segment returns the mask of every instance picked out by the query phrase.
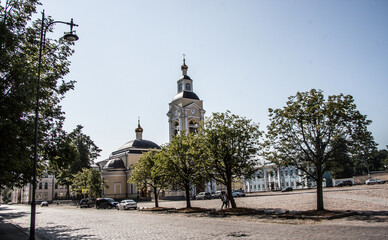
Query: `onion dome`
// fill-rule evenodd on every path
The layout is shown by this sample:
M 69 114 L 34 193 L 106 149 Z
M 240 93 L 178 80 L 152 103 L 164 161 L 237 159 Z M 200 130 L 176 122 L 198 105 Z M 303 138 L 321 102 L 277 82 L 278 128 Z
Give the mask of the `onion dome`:
M 120 158 L 115 158 L 117 159 L 111 159 L 105 164 L 104 169 L 121 169 L 125 168 L 125 166 L 123 162 Z
M 141 132 L 143 132 L 143 128 L 141 128 L 140 123 L 140 118 L 138 121 L 138 126 L 135 130 L 136 133 Z

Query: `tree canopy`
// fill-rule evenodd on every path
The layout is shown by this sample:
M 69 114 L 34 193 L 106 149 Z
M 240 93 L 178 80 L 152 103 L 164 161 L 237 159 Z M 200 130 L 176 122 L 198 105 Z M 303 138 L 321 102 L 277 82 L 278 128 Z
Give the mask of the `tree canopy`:
M 204 150 L 201 135 L 189 133 L 182 131 L 172 139 L 172 141 L 166 147 L 164 151 L 167 157 L 166 168 L 169 179 L 170 185 L 177 189 L 185 191 L 186 199 L 186 207 L 191 208 L 190 196 L 191 188 L 196 185 L 203 185 L 207 179 L 206 171 L 204 173 Z
M 317 210 L 324 210 L 322 183 L 322 176 L 326 169 L 324 168 L 330 165 L 330 161 L 336 161 L 341 154 L 346 154 L 358 155 L 368 154 L 375 144 L 371 135 L 367 128 L 371 121 L 369 120 L 356 109 L 356 105 L 352 96 L 342 94 L 329 96 L 326 100 L 322 91 L 313 89 L 308 92 L 299 92 L 294 96 L 289 97 L 285 107 L 278 109 L 269 109 L 270 124 L 268 128 L 265 154 L 268 160 L 281 165 L 290 165 L 295 166 L 317 182 Z
M 40 31 L 40 21 L 31 21 L 32 16 L 36 11 L 36 7 L 40 2 L 36 0 L 6 0 L 4 4 L 0 4 L 0 170 L 0 185 L 22 185 L 32 181 L 34 144 L 34 128 L 36 95 L 38 72 L 38 66 Z M 42 58 L 40 96 L 39 127 L 38 138 L 39 148 L 38 170 L 43 168 L 44 151 L 44 146 L 50 143 L 55 135 L 61 130 L 64 119 L 64 114 L 61 109 L 60 102 L 64 97 L 65 93 L 74 88 L 75 81 L 64 82 L 63 78 L 69 71 L 70 62 L 67 58 L 72 55 L 71 43 L 65 41 L 46 38 L 45 50 Z
M 168 170 L 166 164 L 166 158 L 162 148 L 162 151 L 153 150 L 143 153 L 139 161 L 135 165 L 131 172 L 131 176 L 128 182 L 135 184 L 144 191 L 149 187 L 151 188 L 154 194 L 155 198 L 155 207 L 159 207 L 158 202 L 158 198 L 160 190 L 166 189 L 169 185 L 169 179 Z
M 237 116 L 228 111 L 224 113 L 215 113 L 205 121 L 204 136 L 205 140 L 203 144 L 208 158 L 206 163 L 207 167 L 207 171 L 217 182 L 227 186 L 228 197 L 231 202 L 232 208 L 237 208 L 236 204 L 232 195 L 232 183 L 235 178 L 249 179 L 257 169 L 257 164 L 258 158 L 257 154 L 259 150 L 259 140 L 262 134 L 259 130 L 259 125 L 246 118 Z
M 48 151 L 49 166 L 49 170 L 55 174 L 59 183 L 67 186 L 67 196 L 69 196 L 70 191 L 69 187 L 72 183 L 73 175 L 92 165 L 94 160 L 98 157 L 101 151 L 92 140 L 89 136 L 82 132 L 83 126 L 78 125 L 73 131 L 68 134 L 63 131 L 51 144 L 46 146 L 46 150 Z
M 74 174 L 72 181 L 72 190 L 80 194 L 82 194 L 82 189 L 86 189 L 88 196 L 94 198 L 101 197 L 102 189 L 103 188 L 107 188 L 108 186 L 105 181 L 101 179 L 101 177 L 100 172 L 92 168 L 88 169 L 89 168 L 83 168 L 81 172 L 80 170 L 77 174 Z

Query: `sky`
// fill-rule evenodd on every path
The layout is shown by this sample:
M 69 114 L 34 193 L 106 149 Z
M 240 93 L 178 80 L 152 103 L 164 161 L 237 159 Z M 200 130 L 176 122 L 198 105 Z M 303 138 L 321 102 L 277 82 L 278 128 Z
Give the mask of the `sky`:
M 57 21 L 70 21 L 71 17 L 80 26 L 75 29 L 80 39 L 75 44 L 69 74 L 64 78 L 77 81 L 75 89 L 67 94 L 62 104 L 65 115 L 65 130 L 70 132 L 79 124 L 85 126 L 83 130 L 102 151 L 97 161 L 107 159 L 109 155 L 127 142 L 134 139 L 139 116 L 143 130 L 143 138 L 161 145 L 169 142 L 168 117 L 169 104 L 177 92 L 177 82 L 182 74 L 180 67 L 185 53 L 188 74 L 193 80 L 193 91 L 201 98 L 207 116 L 214 112 L 230 111 L 259 123 L 262 131 L 269 123 L 268 108 L 283 108 L 289 96 L 293 96 L 299 91 L 308 91 L 313 88 L 322 90 L 325 95 L 351 94 L 359 111 L 373 121 L 369 128 L 381 150 L 388 144 L 387 109 L 388 96 L 388 1 L 382 0 L 347 1 L 343 0 L 316 1 L 312 0 L 269 1 L 251 0 L 140 0 L 136 1 L 122 0 L 43 0 L 34 19 L 39 18 L 42 10 Z M 57 24 L 53 33 L 48 33 L 48 38 L 60 38 L 69 26 Z

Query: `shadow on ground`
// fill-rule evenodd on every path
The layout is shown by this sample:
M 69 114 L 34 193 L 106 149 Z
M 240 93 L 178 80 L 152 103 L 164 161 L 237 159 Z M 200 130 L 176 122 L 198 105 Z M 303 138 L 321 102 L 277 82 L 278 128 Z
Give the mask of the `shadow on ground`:
M 96 235 L 86 234 L 78 234 L 74 235 L 74 232 L 76 232 L 79 230 L 84 230 L 84 228 L 74 229 L 75 228 L 69 229 L 67 226 L 63 225 L 58 225 L 49 227 L 42 228 L 38 228 L 36 229 L 36 233 L 38 234 L 41 239 L 67 239 L 71 240 L 84 239 L 100 239 L 102 238 L 98 238 Z
M 376 222 L 388 222 L 388 211 L 358 211 L 356 215 L 348 219 L 350 221 L 357 221 Z
M 264 209 L 238 208 L 234 209 L 230 208 L 220 210 L 204 208 L 181 208 L 179 209 L 158 207 L 160 208 L 148 208 L 140 209 L 140 211 L 153 212 L 172 214 L 191 214 L 194 216 L 211 217 L 217 218 L 219 217 L 244 216 L 254 217 L 260 219 L 286 219 L 309 220 L 317 220 L 315 221 L 337 219 L 341 218 L 350 221 L 357 221 L 384 222 L 388 222 L 388 211 L 333 211 L 329 210 L 319 211 L 315 210 L 303 211 L 290 211 L 282 209 L 274 209 L 270 208 Z
M 6 207 L 0 207 L 0 215 L 2 217 L 5 219 L 13 219 L 22 217 L 26 215 L 30 215 L 30 212 L 2 212 L 1 210 L 10 210 Z

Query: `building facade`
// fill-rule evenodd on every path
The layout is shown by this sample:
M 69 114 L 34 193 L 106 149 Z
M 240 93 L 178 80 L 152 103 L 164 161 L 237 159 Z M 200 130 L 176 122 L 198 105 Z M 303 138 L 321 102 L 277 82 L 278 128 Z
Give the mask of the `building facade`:
M 66 193 L 67 191 L 66 186 L 58 184 L 56 179 L 54 175 L 45 174 L 42 178 L 39 179 L 37 183 L 36 194 L 36 202 L 38 203 L 42 201 L 46 201 L 51 202 L 57 200 L 66 199 Z M 20 188 L 14 186 L 11 196 L 11 201 L 14 203 L 20 203 L 27 204 L 31 203 L 32 199 L 32 184 L 28 184 Z M 75 195 L 70 192 L 71 198 Z
M 254 174 L 251 179 L 245 181 L 244 191 L 248 192 L 271 191 L 280 190 L 284 188 L 291 187 L 294 189 L 301 189 L 310 188 L 316 186 L 315 181 L 309 178 L 300 170 L 293 166 L 280 166 L 280 167 L 275 164 L 267 162 Z
M 188 67 L 185 63 L 185 59 L 183 59 L 183 65 L 181 66 L 182 74 L 181 78 L 177 82 L 177 93 L 169 105 L 169 110 L 167 114 L 168 118 L 170 142 L 173 136 L 177 135 L 181 131 L 185 131 L 186 133 L 193 132 L 197 132 L 201 124 L 204 120 L 204 115 L 206 111 L 203 108 L 203 101 L 194 93 L 193 88 L 193 81 L 187 74 Z
M 113 198 L 117 200 L 130 198 L 135 199 L 144 198 L 148 198 L 150 194 L 146 191 L 142 191 L 134 184 L 128 183 L 128 179 L 130 178 L 132 169 L 143 153 L 148 151 L 151 149 L 159 150 L 160 146 L 151 141 L 143 139 L 143 128 L 141 128 L 139 120 L 138 126 L 135 130 L 136 135 L 136 139 L 128 142 L 123 145 L 117 150 L 111 153 L 110 157 L 107 159 L 96 163 L 100 170 L 103 178 L 109 187 L 103 191 L 103 196 Z

